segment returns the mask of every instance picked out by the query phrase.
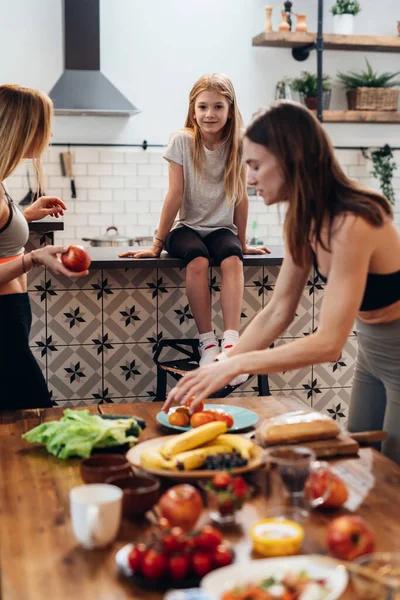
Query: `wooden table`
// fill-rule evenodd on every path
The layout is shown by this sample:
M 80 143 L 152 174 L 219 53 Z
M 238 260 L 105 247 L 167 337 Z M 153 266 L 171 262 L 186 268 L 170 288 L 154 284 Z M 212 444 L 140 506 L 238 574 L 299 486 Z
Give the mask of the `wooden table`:
M 72 533 L 69 516 L 69 489 L 82 483 L 79 474 L 79 460 L 74 459 L 63 461 L 47 454 L 44 448 L 33 447 L 22 439 L 20 435 L 43 421 L 61 418 L 62 409 L 11 412 L 0 414 L 0 478 L 1 500 L 0 528 L 1 542 L 1 584 L 0 599 L 5 600 L 121 600 L 129 599 L 160 600 L 164 594 L 145 591 L 136 587 L 117 573 L 114 561 L 115 552 L 124 544 L 136 540 L 147 525 L 145 520 L 136 523 L 124 521 L 117 540 L 112 547 L 104 550 L 87 551 L 80 547 Z M 363 516 L 374 528 L 377 534 L 377 551 L 400 551 L 400 524 L 399 513 L 400 467 L 374 450 L 366 448 L 360 451 L 360 457 L 334 460 L 335 467 L 345 468 L 349 477 L 361 477 L 357 513 Z M 234 545 L 238 561 L 251 558 L 251 545 L 246 533 L 251 523 L 267 514 L 269 505 L 279 503 L 278 490 L 273 487 L 270 498 L 261 493 L 245 506 L 240 515 L 241 529 L 228 532 L 226 536 Z M 136 403 L 123 405 L 100 405 L 101 412 L 119 414 L 135 414 L 145 419 L 148 425 L 142 436 L 143 440 L 165 433 L 154 419 L 161 405 L 157 403 Z M 236 398 L 227 398 L 225 404 L 243 405 L 263 416 L 269 416 L 300 408 L 299 400 L 272 397 Z M 340 511 L 325 514 L 313 513 L 307 528 L 303 552 L 326 552 L 325 535 L 327 522 Z M 354 600 L 355 594 L 350 585 L 341 600 Z M 92 406 L 89 410 L 95 414 L 99 408 Z

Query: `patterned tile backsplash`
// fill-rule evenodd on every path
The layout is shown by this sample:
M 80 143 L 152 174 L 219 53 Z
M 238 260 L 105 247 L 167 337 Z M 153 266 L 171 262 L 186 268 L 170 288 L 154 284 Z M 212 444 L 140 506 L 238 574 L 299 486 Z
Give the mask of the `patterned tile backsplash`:
M 87 278 L 74 281 L 56 277 L 47 270 L 30 271 L 28 284 L 33 314 L 33 320 L 30 344 L 46 377 L 53 401 L 60 406 L 72 406 L 96 403 L 117 403 L 131 401 L 152 401 L 156 398 L 157 370 L 153 357 L 159 341 L 171 338 L 182 340 L 198 337 L 184 288 L 184 270 L 166 269 L 146 269 L 92 270 Z M 340 358 L 336 362 L 268 376 L 271 393 L 295 394 L 309 406 L 325 411 L 344 425 L 347 419 L 350 390 L 357 345 L 356 336 L 351 334 Z M 245 267 L 245 289 L 242 312 L 242 329 L 268 303 L 274 288 L 279 267 Z M 294 321 L 274 345 L 281 345 L 309 334 L 318 326 L 319 307 L 325 289 L 313 274 L 309 275 Z M 213 319 L 217 334 L 221 336 L 223 326 L 219 301 L 220 269 L 210 268 L 210 279 Z M 235 392 L 244 395 L 258 394 L 257 379 L 254 375 Z M 37 247 L 49 240 L 45 236 L 31 235 L 30 248 Z M 171 360 L 177 357 L 176 352 L 169 349 L 167 359 Z M 174 379 L 167 375 L 167 390 L 174 384 Z

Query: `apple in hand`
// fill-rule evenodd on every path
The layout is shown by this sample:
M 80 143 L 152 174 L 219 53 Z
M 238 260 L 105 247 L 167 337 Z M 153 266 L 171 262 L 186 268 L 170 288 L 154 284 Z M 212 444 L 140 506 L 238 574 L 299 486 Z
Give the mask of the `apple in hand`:
M 203 509 L 203 502 L 200 494 L 196 488 L 189 484 L 181 484 L 172 487 L 163 494 L 160 499 L 158 505 L 161 516 L 167 518 L 171 525 L 181 527 L 184 531 L 188 531 L 194 527 Z
M 327 531 L 327 542 L 329 553 L 333 556 L 340 559 L 351 561 L 360 556 L 373 552 L 375 548 L 375 533 L 368 523 L 361 517 L 357 515 L 345 515 L 336 518 L 330 522 Z
M 86 271 L 89 267 L 91 263 L 91 260 L 89 255 L 85 248 L 79 245 L 70 245 L 65 253 L 61 254 L 61 260 L 64 266 L 69 270 L 73 272 L 79 272 Z
M 305 495 L 308 500 L 312 501 L 325 495 L 330 485 L 330 490 L 329 495 L 323 503 L 318 506 L 328 508 L 333 508 L 341 506 L 345 503 L 348 498 L 348 490 L 343 480 L 329 469 L 321 469 L 314 473 L 311 473 L 308 478 L 305 485 Z

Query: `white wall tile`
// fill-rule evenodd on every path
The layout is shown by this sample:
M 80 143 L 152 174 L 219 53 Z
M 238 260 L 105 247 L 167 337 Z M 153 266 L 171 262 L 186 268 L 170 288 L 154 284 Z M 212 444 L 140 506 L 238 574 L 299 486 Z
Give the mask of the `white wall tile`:
M 100 212 L 101 214 L 106 213 L 124 213 L 125 211 L 125 204 L 122 202 L 116 202 L 112 201 L 114 202 L 101 202 L 100 205 Z
M 89 200 L 98 201 L 111 201 L 112 199 L 112 191 L 109 189 L 89 189 L 88 192 L 88 198 Z
M 135 176 L 137 173 L 137 166 L 138 165 L 130 163 L 132 164 L 114 164 L 113 167 L 113 175 L 120 176 Z
M 148 188 L 149 186 L 149 177 L 145 176 L 134 176 L 132 177 L 125 177 L 125 185 L 126 187 L 139 188 Z
M 107 176 L 112 175 L 113 169 L 113 165 L 109 164 L 88 164 L 88 175 L 97 176 Z
M 138 175 L 150 175 L 150 176 L 154 175 L 156 176 L 163 175 L 163 165 L 159 164 L 149 164 L 145 165 L 138 165 L 137 170 L 138 168 Z
M 152 176 L 150 179 L 150 187 L 152 188 L 156 188 L 167 189 L 168 187 L 168 179 L 167 177 L 159 176 L 161 177 Z
M 124 178 L 122 177 L 110 176 L 103 176 L 105 177 L 100 177 L 100 187 L 103 188 L 124 188 Z
M 88 188 L 86 189 L 99 187 L 99 177 L 91 176 L 92 177 L 87 176 L 83 176 L 81 177 L 76 177 L 75 180 L 76 187 L 77 189 L 82 188 Z
M 108 213 L 110 214 L 92 214 L 88 215 L 88 224 L 91 226 L 99 226 L 104 227 L 104 231 L 109 226 L 114 224 L 113 217 L 113 213 Z
M 126 163 L 145 164 L 149 162 L 149 155 L 147 151 L 139 151 L 141 152 L 133 151 L 125 151 L 124 156 L 125 160 L 125 164 Z
M 127 188 L 129 189 L 114 189 L 112 193 L 113 200 L 116 201 L 121 201 L 132 202 L 136 201 L 137 197 L 137 194 L 138 190 L 131 188 Z
M 99 163 L 100 153 L 98 149 L 87 147 L 82 147 L 74 149 L 73 154 L 74 162 L 79 163 Z
M 150 211 L 150 203 L 145 201 L 138 202 L 136 201 L 126 201 L 125 204 L 125 212 L 128 214 L 138 214 L 149 213 Z
M 87 201 L 85 202 L 80 202 L 76 204 L 75 210 L 76 214 L 90 214 L 99 213 L 100 205 L 100 203 L 96 202 L 91 202 Z
M 162 189 L 139 189 L 137 193 L 138 193 L 138 200 L 141 201 L 151 201 L 162 200 L 164 199 L 164 195 Z
M 124 152 L 121 150 L 115 149 L 112 149 L 108 150 L 104 150 L 100 151 L 100 162 L 103 163 L 123 163 L 124 161 Z

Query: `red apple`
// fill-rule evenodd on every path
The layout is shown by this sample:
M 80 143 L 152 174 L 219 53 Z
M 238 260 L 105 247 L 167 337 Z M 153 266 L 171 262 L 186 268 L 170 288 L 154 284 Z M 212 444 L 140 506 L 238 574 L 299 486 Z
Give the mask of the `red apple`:
M 348 491 L 346 485 L 340 477 L 328 469 L 322 469 L 314 473 L 311 473 L 308 478 L 305 485 L 305 492 L 306 498 L 310 501 L 314 500 L 325 495 L 328 486 L 330 486 L 330 490 L 329 495 L 323 503 L 319 505 L 320 507 L 333 508 L 343 505 L 346 501 L 348 497 Z
M 327 543 L 330 554 L 339 559 L 351 561 L 360 556 L 373 552 L 375 548 L 375 533 L 368 523 L 362 517 L 355 515 L 345 515 L 336 518 L 330 522 L 327 531 Z
M 61 260 L 64 266 L 69 270 L 73 272 L 79 272 L 86 271 L 89 267 L 91 263 L 91 260 L 89 255 L 85 248 L 79 245 L 70 245 L 65 253 L 61 254 Z
M 180 527 L 185 531 L 192 529 L 196 523 L 203 509 L 203 502 L 200 494 L 194 486 L 187 484 L 181 484 L 172 487 L 163 494 L 160 499 L 158 505 L 161 516 L 167 518 L 171 525 Z

